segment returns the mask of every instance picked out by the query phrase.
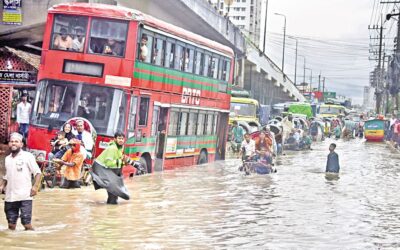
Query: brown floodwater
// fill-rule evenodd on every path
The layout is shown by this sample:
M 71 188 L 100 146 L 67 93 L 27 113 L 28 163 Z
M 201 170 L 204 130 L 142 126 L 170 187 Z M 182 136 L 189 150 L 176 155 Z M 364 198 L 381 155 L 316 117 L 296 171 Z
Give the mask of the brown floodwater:
M 46 189 L 35 198 L 33 221 L 36 231 L 24 232 L 20 223 L 15 232 L 8 231 L 3 209 L 4 203 L 0 202 L 0 244 L 5 249 L 16 248 L 25 249 L 231 249 L 400 249 L 400 160 L 400 155 L 392 153 L 385 144 L 367 143 L 358 139 L 346 142 L 339 139 L 337 151 L 340 157 L 341 171 L 339 179 L 326 179 L 324 172 L 329 143 L 334 142 L 329 139 L 313 146 L 313 151 L 289 153 L 277 160 L 278 173 L 264 176 L 258 175 L 245 176 L 237 170 L 240 162 L 233 159 L 202 166 L 198 166 L 127 179 L 126 184 L 131 194 L 131 201 L 122 201 L 116 206 L 105 204 L 106 194 L 104 190 L 94 191 L 92 187 L 85 187 L 78 190 Z

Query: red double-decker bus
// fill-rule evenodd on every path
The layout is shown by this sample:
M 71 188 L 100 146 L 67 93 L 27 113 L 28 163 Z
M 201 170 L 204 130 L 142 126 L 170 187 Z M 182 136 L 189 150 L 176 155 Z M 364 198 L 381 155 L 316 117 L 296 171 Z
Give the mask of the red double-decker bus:
M 230 102 L 230 89 L 233 73 L 233 52 L 230 48 L 135 10 L 110 5 L 75 3 L 55 5 L 49 11 L 43 39 L 42 57 L 38 77 L 38 86 L 32 114 L 28 140 L 28 146 L 35 155 L 50 152 L 50 140 L 65 122 L 72 117 L 84 117 L 92 123 L 97 132 L 97 139 L 95 143 L 95 157 L 104 149 L 117 130 L 123 131 L 127 136 L 125 150 L 126 154 L 145 163 L 147 172 L 157 171 L 208 162 L 224 158 Z

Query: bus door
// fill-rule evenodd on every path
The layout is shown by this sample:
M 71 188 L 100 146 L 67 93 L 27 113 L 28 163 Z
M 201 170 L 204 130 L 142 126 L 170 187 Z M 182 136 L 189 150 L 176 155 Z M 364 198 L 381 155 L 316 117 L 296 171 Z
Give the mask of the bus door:
M 217 133 L 217 143 L 216 156 L 216 160 L 224 160 L 225 158 L 225 154 L 227 138 L 227 133 L 226 129 L 228 128 L 229 114 L 230 113 L 219 113 L 219 119 L 218 121 L 216 135 Z
M 154 106 L 153 116 L 153 118 L 156 114 L 158 118 L 156 124 L 157 131 L 156 134 L 157 135 L 156 142 L 156 152 L 155 150 L 156 156 L 154 170 L 157 171 L 162 171 L 163 169 L 164 156 L 166 139 L 166 134 L 168 115 L 169 108 L 165 107 L 158 106 Z

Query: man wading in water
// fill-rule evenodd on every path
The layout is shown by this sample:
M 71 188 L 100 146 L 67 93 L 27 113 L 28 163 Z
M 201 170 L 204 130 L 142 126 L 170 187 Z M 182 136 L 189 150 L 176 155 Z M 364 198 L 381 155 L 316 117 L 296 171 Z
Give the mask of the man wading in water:
M 130 198 L 127 190 L 123 183 L 122 174 L 122 168 L 124 164 L 132 165 L 135 167 L 139 167 L 127 156 L 123 154 L 123 146 L 125 142 L 125 135 L 121 132 L 116 132 L 114 136 L 114 141 L 110 142 L 109 146 L 97 157 L 93 165 L 93 170 L 92 175 L 95 189 L 106 188 L 108 195 L 107 204 L 118 204 L 118 196 L 126 200 Z
M 329 148 L 330 152 L 327 159 L 326 172 L 327 173 L 331 173 L 338 174 L 340 169 L 339 161 L 339 157 L 337 153 L 334 151 L 336 147 L 336 144 L 332 143 Z
M 5 192 L 5 201 L 4 210 L 8 224 L 8 228 L 15 231 L 18 218 L 20 218 L 25 230 L 34 230 L 31 223 L 32 217 L 32 203 L 33 197 L 37 194 L 41 178 L 41 172 L 37 164 L 34 156 L 30 153 L 22 150 L 23 144 L 23 136 L 18 133 L 11 133 L 9 145 L 11 152 L 12 153 L 5 158 L 5 165 L 6 171 L 3 184 L 0 187 L 0 193 Z M 34 177 L 34 184 L 32 187 L 32 174 Z

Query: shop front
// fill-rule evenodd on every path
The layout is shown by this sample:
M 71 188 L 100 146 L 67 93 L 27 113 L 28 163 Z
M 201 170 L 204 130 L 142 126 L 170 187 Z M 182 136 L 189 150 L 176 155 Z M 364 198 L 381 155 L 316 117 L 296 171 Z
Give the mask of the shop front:
M 28 101 L 33 102 L 35 92 L 37 71 L 40 63 L 40 56 L 6 47 L 4 47 L 0 49 L 0 143 L 4 143 L 8 141 L 9 134 L 15 131 L 18 131 L 18 125 L 16 121 L 16 109 L 23 93 L 28 94 Z

